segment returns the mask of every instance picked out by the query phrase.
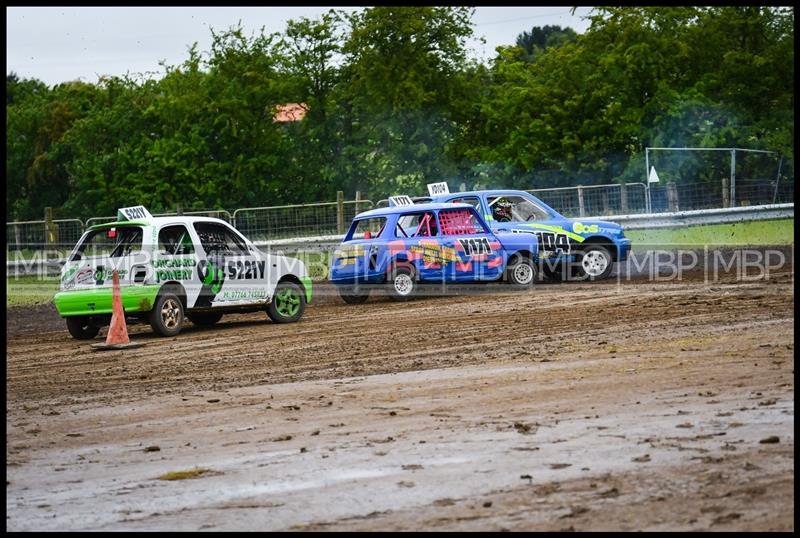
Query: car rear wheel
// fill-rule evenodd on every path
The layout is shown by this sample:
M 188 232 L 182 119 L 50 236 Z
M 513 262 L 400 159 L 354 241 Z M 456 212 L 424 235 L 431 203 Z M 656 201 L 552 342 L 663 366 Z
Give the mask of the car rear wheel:
M 272 300 L 267 306 L 267 314 L 272 321 L 276 323 L 289 323 L 298 321 L 301 317 L 304 311 L 305 305 L 305 296 L 300 286 L 294 282 L 288 281 L 282 281 L 277 286 Z
M 184 321 L 184 312 L 183 305 L 179 297 L 172 293 L 160 293 L 156 301 L 155 306 L 151 311 L 149 317 L 149 321 L 151 326 L 155 332 L 163 336 L 175 336 L 181 332 Z
M 98 334 L 100 327 L 92 324 L 88 317 L 79 316 L 77 317 L 67 317 L 66 322 L 68 330 L 72 337 L 79 340 L 88 340 L 93 338 Z
M 607 247 L 600 245 L 588 245 L 577 257 L 577 276 L 583 279 L 587 279 L 592 281 L 605 279 L 609 276 L 613 268 L 613 260 L 610 252 Z
M 198 326 L 206 327 L 210 327 L 216 324 L 223 316 L 223 314 L 218 312 L 213 312 L 209 313 L 198 313 L 190 314 L 186 317 L 194 324 Z
M 536 277 L 536 271 L 535 264 L 528 258 L 520 255 L 516 255 L 507 268 L 507 281 L 514 286 L 521 287 L 529 287 L 533 285 Z
M 569 279 L 569 264 L 561 262 L 553 266 L 549 265 L 546 261 L 542 264 L 542 274 L 547 281 L 556 282 L 564 281 Z
M 413 269 L 405 265 L 395 266 L 390 274 L 387 283 L 389 296 L 393 299 L 399 301 L 405 301 L 411 299 L 415 294 L 417 286 Z
M 362 304 L 369 298 L 370 290 L 352 286 L 341 286 L 338 290 L 340 296 L 345 303 L 350 304 Z

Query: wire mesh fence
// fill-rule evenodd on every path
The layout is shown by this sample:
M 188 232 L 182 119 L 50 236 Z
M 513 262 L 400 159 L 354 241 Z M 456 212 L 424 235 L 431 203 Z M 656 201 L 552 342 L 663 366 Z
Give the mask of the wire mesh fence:
M 55 249 L 66 244 L 73 246 L 81 236 L 85 228 L 84 223 L 78 219 L 59 219 L 50 221 L 24 221 L 7 223 L 7 250 L 16 251 Z
M 613 184 L 527 190 L 566 217 L 578 218 L 645 213 L 649 211 L 655 213 L 780 203 L 794 203 L 794 182 L 763 179 L 737 179 L 732 203 L 729 193 L 722 182 L 705 182 L 683 183 L 670 182 L 652 183 L 648 187 L 643 183 Z M 341 200 L 334 202 L 236 209 L 233 213 L 222 209 L 185 211 L 182 215 L 215 217 L 230 223 L 254 241 L 343 234 L 357 213 L 389 204 L 386 199 L 374 203 L 370 200 Z M 72 249 L 86 228 L 93 225 L 116 221 L 116 217 L 94 217 L 84 221 L 77 219 L 62 219 L 34 221 L 7 222 L 7 251 L 35 252 L 50 249 Z M 178 212 L 157 214 L 153 216 L 177 216 Z
M 612 184 L 558 188 L 536 189 L 527 191 L 540 199 L 564 216 L 582 218 L 589 216 L 605 216 L 635 213 L 642 213 L 646 211 L 646 192 L 645 185 L 641 183 L 627 183 L 624 187 L 620 184 Z
M 263 241 L 277 239 L 303 237 L 331 235 L 344 233 L 357 213 L 373 208 L 374 204 L 371 200 L 341 201 L 341 211 L 339 202 L 328 202 L 309 204 L 237 209 L 233 215 L 234 226 L 247 237 L 254 241 Z

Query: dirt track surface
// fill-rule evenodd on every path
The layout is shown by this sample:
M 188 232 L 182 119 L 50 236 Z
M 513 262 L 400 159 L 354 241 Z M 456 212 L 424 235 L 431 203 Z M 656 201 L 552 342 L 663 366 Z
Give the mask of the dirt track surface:
M 794 530 L 794 354 L 793 272 L 762 281 L 561 284 L 540 286 L 529 292 L 427 298 L 402 304 L 379 298 L 355 307 L 329 300 L 310 306 L 300 324 L 274 325 L 258 314 L 228 316 L 213 330 L 188 329 L 176 338 L 156 338 L 145 325 L 129 327 L 133 339 L 147 345 L 133 350 L 95 353 L 41 313 L 45 328 L 32 333 L 27 323 L 7 323 L 7 530 Z M 195 470 L 196 478 L 159 481 L 164 473 Z

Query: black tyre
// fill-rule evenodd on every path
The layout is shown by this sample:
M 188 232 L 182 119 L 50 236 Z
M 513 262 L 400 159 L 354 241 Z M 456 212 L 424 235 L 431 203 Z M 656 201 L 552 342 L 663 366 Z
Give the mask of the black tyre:
M 388 277 L 387 282 L 387 291 L 389 295 L 393 300 L 404 301 L 411 299 L 417 291 L 417 283 L 414 270 L 410 267 L 405 265 L 398 265 L 393 268 Z
M 272 321 L 276 323 L 289 323 L 298 321 L 303 315 L 306 302 L 304 290 L 296 283 L 289 281 L 283 281 L 278 283 L 272 300 L 267 306 L 267 314 Z
M 205 327 L 210 327 L 216 324 L 223 316 L 223 314 L 219 312 L 205 312 L 201 313 L 195 313 L 187 315 L 188 319 L 194 324 L 198 326 Z
M 527 257 L 516 254 L 508 265 L 506 272 L 508 282 L 512 285 L 518 287 L 529 287 L 534 284 L 536 277 L 536 267 L 532 260 Z
M 161 292 L 158 296 L 154 307 L 149 314 L 149 321 L 151 326 L 155 332 L 163 336 L 174 336 L 180 333 L 184 322 L 184 310 L 183 305 L 179 297 L 172 293 L 166 292 Z
M 569 264 L 561 262 L 552 267 L 546 260 L 542 262 L 541 273 L 545 280 L 552 282 L 559 282 L 569 280 L 569 275 L 568 271 L 570 270 Z
M 340 286 L 338 289 L 339 294 L 343 301 L 348 304 L 363 304 L 369 298 L 370 290 L 362 288 L 350 286 Z
M 588 245 L 577 255 L 576 266 L 576 275 L 579 279 L 592 281 L 605 279 L 609 276 L 613 269 L 613 258 L 608 248 L 602 245 Z
M 98 334 L 100 327 L 92 324 L 87 317 L 80 316 L 76 317 L 67 317 L 66 322 L 68 330 L 72 337 L 79 340 L 89 340 L 93 338 Z

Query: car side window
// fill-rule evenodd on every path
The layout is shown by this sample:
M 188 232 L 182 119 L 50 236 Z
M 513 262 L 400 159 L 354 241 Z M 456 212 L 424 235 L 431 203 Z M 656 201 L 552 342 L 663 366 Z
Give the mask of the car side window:
M 444 209 L 439 212 L 439 217 L 442 234 L 447 236 L 460 235 L 468 235 L 486 233 L 487 231 L 478 218 L 474 211 L 468 208 L 455 208 L 453 209 Z
M 206 222 L 197 222 L 193 225 L 199 237 L 200 242 L 208 256 L 213 253 L 234 256 L 250 254 L 247 247 L 241 240 L 226 227 L 219 224 Z
M 515 195 L 489 197 L 487 200 L 489 204 L 492 216 L 497 222 L 528 222 L 538 220 L 546 220 L 550 217 L 545 210 L 524 197 Z
M 158 238 L 159 246 L 159 251 L 164 254 L 171 255 L 181 255 L 192 254 L 196 251 L 189 232 L 184 225 L 172 225 L 164 227 L 160 230 Z
M 395 233 L 396 237 L 404 238 L 425 237 L 436 237 L 439 233 L 436 218 L 432 211 L 402 215 L 398 220 Z
M 463 203 L 471 205 L 478 211 L 482 210 L 480 209 L 480 201 L 478 197 L 474 196 L 470 196 L 466 197 L 462 197 L 449 200 L 449 203 Z

